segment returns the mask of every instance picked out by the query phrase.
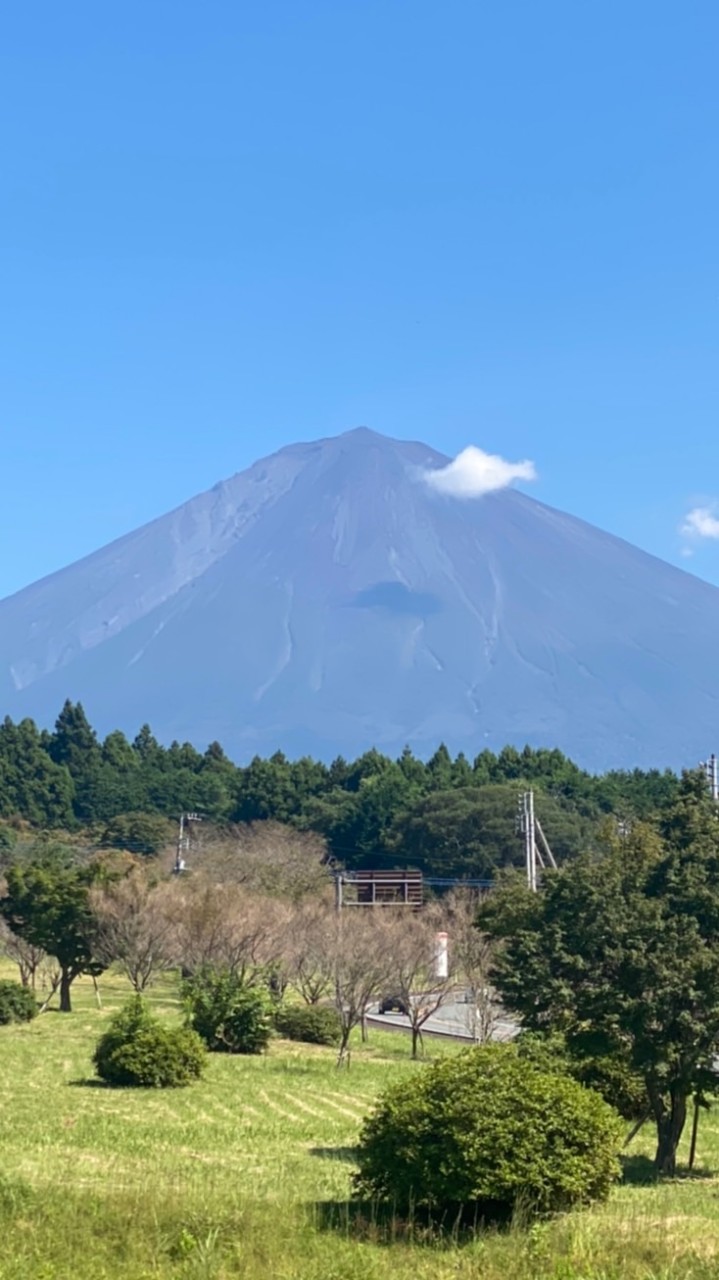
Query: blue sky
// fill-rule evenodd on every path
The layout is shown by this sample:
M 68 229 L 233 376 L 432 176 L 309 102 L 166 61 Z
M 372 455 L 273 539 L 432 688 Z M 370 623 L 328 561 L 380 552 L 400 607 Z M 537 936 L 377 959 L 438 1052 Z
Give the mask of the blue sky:
M 719 495 L 718 8 L 715 2 L 533 0 L 492 4 L 471 0 L 265 0 L 261 3 L 39 3 L 6 11 L 1 42 L 0 363 L 0 596 L 78 557 L 285 444 L 363 424 L 455 453 L 470 443 L 510 459 L 533 459 L 539 476 L 529 491 L 719 583 L 719 522 L 711 524 Z M 685 560 L 678 525 L 696 507 L 706 510 Z

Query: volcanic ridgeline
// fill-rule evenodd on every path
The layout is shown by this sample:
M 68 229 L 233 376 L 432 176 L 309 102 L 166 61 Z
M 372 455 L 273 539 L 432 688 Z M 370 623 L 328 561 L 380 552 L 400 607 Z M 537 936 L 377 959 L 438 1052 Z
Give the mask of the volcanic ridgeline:
M 237 758 L 273 753 L 355 756 L 371 745 L 394 754 L 407 742 L 421 755 L 443 741 L 470 754 L 507 743 L 556 746 L 588 768 L 694 764 L 713 745 L 719 720 L 719 678 L 713 656 L 719 631 L 719 590 L 575 518 L 510 488 L 464 501 L 435 491 L 425 476 L 449 460 L 423 444 L 393 440 L 361 428 L 333 438 L 289 446 L 151 523 L 0 602 L 0 712 L 49 724 L 66 697 L 82 701 L 101 732 L 120 727 L 131 733 L 148 720 L 161 740 L 190 740 L 200 747 L 217 738 Z

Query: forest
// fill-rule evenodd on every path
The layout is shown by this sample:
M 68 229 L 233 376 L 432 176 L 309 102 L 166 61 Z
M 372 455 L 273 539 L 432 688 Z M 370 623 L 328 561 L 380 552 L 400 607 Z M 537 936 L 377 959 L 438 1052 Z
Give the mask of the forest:
M 268 759 L 256 757 L 245 766 L 236 765 L 215 741 L 202 753 L 188 743 L 159 744 L 146 724 L 131 741 L 119 730 L 99 738 L 80 703 L 65 702 L 51 733 L 27 718 L 16 724 L 8 717 L 0 726 L 0 848 L 11 849 L 19 830 L 69 832 L 95 845 L 152 855 L 169 842 L 181 811 L 196 811 L 209 826 L 222 828 L 268 820 L 322 836 L 335 863 L 349 868 L 413 866 L 429 876 L 491 877 L 499 868 L 521 862 L 523 853 L 516 820 L 519 792 L 530 786 L 535 792 L 537 813 L 559 861 L 594 845 L 607 825 L 649 819 L 676 801 L 680 779 L 669 770 L 617 771 L 592 776 L 555 749 L 506 747 L 497 754 L 484 750 L 472 760 L 461 753 L 453 757 L 443 744 L 425 761 L 406 748 L 396 760 L 373 748 L 352 762 L 339 757 L 328 764 L 306 757 L 291 762 L 279 751 Z

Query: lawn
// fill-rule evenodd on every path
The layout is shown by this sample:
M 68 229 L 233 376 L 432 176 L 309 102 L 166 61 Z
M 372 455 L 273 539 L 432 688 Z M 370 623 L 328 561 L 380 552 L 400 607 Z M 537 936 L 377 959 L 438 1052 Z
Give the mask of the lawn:
M 401 1036 L 372 1031 L 369 1045 L 353 1044 L 351 1069 L 337 1071 L 331 1051 L 276 1042 L 267 1056 L 247 1059 L 213 1056 L 205 1080 L 184 1091 L 109 1090 L 92 1082 L 91 1055 L 97 1035 L 128 992 L 122 980 L 107 974 L 100 982 L 103 1008 L 97 1009 L 91 982 L 76 983 L 74 1014 L 47 1013 L 26 1027 L 0 1028 L 0 1280 L 122 1280 L 246 1277 L 250 1280 L 406 1280 L 480 1277 L 484 1280 L 703 1280 L 719 1275 L 719 1161 L 719 1115 L 702 1117 L 697 1176 L 658 1186 L 641 1183 L 652 1134 L 631 1145 L 630 1181 L 615 1191 L 607 1207 L 531 1227 L 491 1232 L 468 1241 L 424 1239 L 421 1226 L 361 1221 L 348 1208 L 352 1152 L 362 1118 L 384 1085 L 422 1068 L 409 1060 L 409 1043 Z M 162 1016 L 178 1016 L 173 990 L 168 984 L 149 998 Z M 454 1048 L 431 1042 L 428 1053 L 453 1052 Z

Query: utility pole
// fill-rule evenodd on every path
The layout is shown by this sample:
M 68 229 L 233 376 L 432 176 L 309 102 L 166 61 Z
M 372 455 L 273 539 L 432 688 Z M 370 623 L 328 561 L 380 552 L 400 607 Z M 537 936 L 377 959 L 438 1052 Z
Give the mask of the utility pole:
M 175 863 L 173 870 L 174 874 L 181 874 L 186 868 L 186 863 L 184 855 L 189 849 L 190 837 L 189 824 L 193 822 L 201 822 L 203 818 L 196 812 L 184 812 L 180 814 Z
M 548 866 L 556 870 L 557 864 L 540 822 L 535 813 L 533 790 L 523 792 L 519 800 L 518 821 L 519 830 L 524 837 L 526 873 L 528 886 L 534 893 L 538 886 L 538 866 L 544 870 Z M 541 849 L 537 843 L 537 835 L 541 843 Z
M 708 787 L 713 800 L 715 803 L 719 802 L 719 763 L 715 754 L 713 752 L 708 760 L 702 763 L 702 767 L 706 777 Z
M 533 791 L 526 791 L 520 796 L 519 815 L 519 831 L 524 836 L 525 856 L 525 862 L 528 887 L 534 892 L 537 888 L 537 852 L 535 832 L 536 819 L 534 809 L 534 798 Z

